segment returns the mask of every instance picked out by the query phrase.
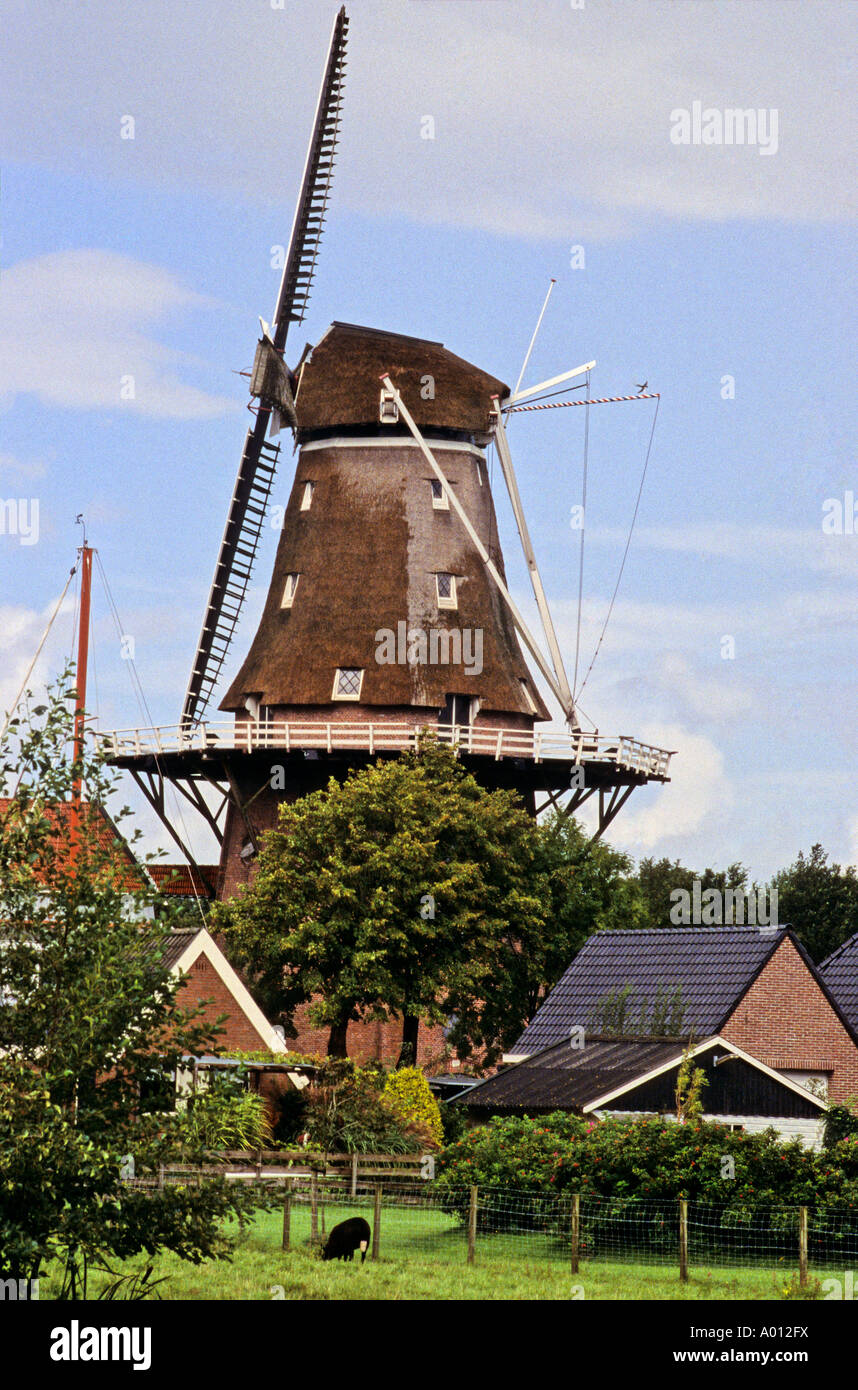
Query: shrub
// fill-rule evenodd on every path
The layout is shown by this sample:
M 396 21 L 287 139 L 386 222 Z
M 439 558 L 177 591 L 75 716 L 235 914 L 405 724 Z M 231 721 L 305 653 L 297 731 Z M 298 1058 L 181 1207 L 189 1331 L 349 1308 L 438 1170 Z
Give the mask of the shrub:
M 384 1070 L 376 1066 L 358 1067 L 349 1059 L 329 1059 L 318 1072 L 315 1084 L 308 1098 L 307 1129 L 311 1146 L 327 1152 L 364 1153 L 369 1152 L 402 1153 L 419 1151 L 423 1146 L 422 1138 L 406 1129 L 382 1096 L 385 1080 Z
M 795 1141 L 784 1142 L 772 1129 L 754 1135 L 699 1121 L 682 1124 L 664 1118 L 587 1120 L 560 1112 L 536 1119 L 497 1117 L 446 1148 L 437 1160 L 436 1187 L 450 1194 L 450 1209 L 464 1216 L 467 1187 L 504 1188 L 549 1199 L 556 1212 L 558 1195 L 565 1200 L 573 1193 L 606 1199 L 601 1207 L 591 1203 L 590 1212 L 609 1214 L 609 1199 L 622 1198 L 624 1218 L 662 1227 L 673 1222 L 676 1198 L 719 1205 L 722 1226 L 736 1231 L 790 1229 L 799 1204 L 817 1208 L 817 1230 L 852 1240 L 858 1236 L 858 1136 L 847 1136 L 831 1149 L 816 1154 Z M 628 1201 L 639 1204 L 639 1217 L 634 1216 Z
M 463 1107 L 446 1102 L 440 1102 L 439 1108 L 442 1124 L 444 1146 L 450 1146 L 462 1139 L 468 1132 L 467 1113 Z
M 858 1100 L 850 1100 L 842 1104 L 830 1104 L 826 1113 L 823 1144 L 826 1149 L 834 1148 L 842 1139 L 848 1136 L 858 1136 Z
M 198 1094 L 186 1112 L 182 1124 L 185 1141 L 191 1148 L 247 1150 L 267 1147 L 273 1139 L 264 1104 L 260 1097 L 243 1089 L 240 1079 L 225 1077 L 214 1079 L 208 1089 Z
M 443 1126 L 438 1104 L 423 1073 L 418 1068 L 406 1067 L 397 1070 L 388 1075 L 384 1088 L 383 1097 L 390 1110 L 400 1121 L 404 1128 L 424 1138 L 429 1147 L 441 1148 L 444 1141 Z

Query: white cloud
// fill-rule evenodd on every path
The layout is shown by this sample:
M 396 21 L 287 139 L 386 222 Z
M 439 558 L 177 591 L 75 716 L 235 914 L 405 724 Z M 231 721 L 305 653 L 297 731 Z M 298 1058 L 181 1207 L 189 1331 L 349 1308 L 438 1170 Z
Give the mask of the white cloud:
M 510 0 L 352 0 L 349 67 L 337 198 L 364 214 L 397 211 L 421 223 L 440 222 L 526 237 L 579 238 L 628 234 L 656 218 L 710 219 L 769 218 L 821 223 L 855 216 L 855 183 L 842 173 L 850 164 L 851 6 L 826 0 L 811 6 L 771 0 L 740 3 L 593 0 L 578 11 L 562 0 L 526 5 Z M 33 6 L 29 0 L 7 0 L 4 25 L 5 89 L 0 101 L 5 157 L 71 166 L 102 176 L 196 187 L 266 200 L 296 191 L 333 9 L 314 0 L 285 0 L 285 7 L 211 0 L 205 10 L 158 0 L 135 6 L 92 0 L 85 6 Z M 670 112 L 699 99 L 704 105 L 779 110 L 779 149 L 764 159 L 755 147 L 677 147 L 670 142 Z M 120 119 L 128 113 L 135 117 L 135 140 L 120 140 Z M 436 120 L 435 140 L 420 140 L 420 122 L 427 113 Z
M 858 867 L 858 813 L 850 818 L 847 825 L 849 863 Z
M 39 458 L 22 459 L 10 453 L 0 452 L 0 478 L 7 480 L 26 481 L 43 477 L 46 472 L 46 465 L 43 459 Z
M 708 819 L 721 815 L 735 801 L 735 793 L 726 773 L 723 754 L 711 739 L 682 726 L 645 723 L 638 732 L 642 740 L 660 747 L 679 750 L 679 756 L 671 760 L 671 781 L 646 798 L 646 803 L 639 806 L 635 799 L 643 794 L 636 793 L 614 822 L 609 834 L 612 844 L 635 855 L 648 854 L 657 847 L 677 843 L 694 835 L 706 826 Z
M 56 606 L 55 597 L 42 612 L 14 605 L 0 605 L 0 729 L 5 723 L 7 714 L 11 713 L 30 665 Z M 51 633 L 27 683 L 27 687 L 37 695 L 53 680 L 64 659 L 63 646 L 66 654 L 69 631 L 68 619 L 73 607 L 71 598 L 67 597 L 54 623 Z
M 0 398 L 6 403 L 19 394 L 31 394 L 47 405 L 77 408 L 105 408 L 164 418 L 191 419 L 215 417 L 237 409 L 235 402 L 208 394 L 182 381 L 179 374 L 193 359 L 158 342 L 149 332 L 175 311 L 189 311 L 208 302 L 183 286 L 167 271 L 115 253 L 88 248 L 40 256 L 5 269 L 0 284 Z
M 683 522 L 668 526 L 645 526 L 635 529 L 633 543 L 636 549 L 645 549 L 729 560 L 745 566 L 772 568 L 780 572 L 787 570 L 858 578 L 858 534 L 835 535 L 822 533 L 823 511 L 820 503 L 817 528 L 792 528 L 725 522 Z M 628 533 L 618 528 L 594 528 L 588 532 L 588 542 L 623 546 Z

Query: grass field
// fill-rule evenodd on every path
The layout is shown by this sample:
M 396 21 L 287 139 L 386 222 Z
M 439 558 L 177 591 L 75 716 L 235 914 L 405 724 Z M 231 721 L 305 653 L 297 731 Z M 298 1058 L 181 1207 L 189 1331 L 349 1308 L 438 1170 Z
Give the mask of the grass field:
M 162 1298 L 180 1300 L 360 1299 L 375 1300 L 694 1300 L 722 1299 L 767 1300 L 780 1298 L 782 1285 L 795 1277 L 795 1270 L 785 1266 L 721 1269 L 691 1268 L 688 1284 L 680 1283 L 677 1266 L 586 1260 L 573 1278 L 566 1253 L 557 1242 L 537 1234 L 479 1236 L 473 1266 L 466 1263 L 467 1246 L 463 1228 L 452 1218 L 437 1210 L 385 1207 L 382 1217 L 379 1261 L 323 1262 L 309 1246 L 310 1220 L 307 1208 L 296 1204 L 292 1216 L 290 1251 L 281 1250 L 282 1217 L 280 1211 L 263 1212 L 239 1241 L 232 1262 L 218 1261 L 195 1267 L 169 1254 L 158 1258 L 154 1274 L 167 1276 L 159 1291 Z M 340 1205 L 327 1211 L 327 1228 L 350 1215 L 372 1215 L 365 1206 Z M 41 1298 L 55 1297 L 60 1283 L 52 1273 L 41 1282 Z M 125 1271 L 144 1268 L 146 1260 L 136 1259 L 119 1266 Z M 96 1296 L 101 1283 L 93 1278 L 89 1296 Z

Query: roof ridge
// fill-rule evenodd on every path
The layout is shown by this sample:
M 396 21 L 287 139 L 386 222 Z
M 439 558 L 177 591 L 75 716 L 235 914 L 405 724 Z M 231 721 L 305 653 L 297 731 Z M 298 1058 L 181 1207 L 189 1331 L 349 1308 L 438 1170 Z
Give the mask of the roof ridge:
M 854 932 L 847 940 L 843 942 L 821 962 L 815 968 L 821 973 L 831 963 L 849 947 L 858 941 L 858 932 Z
M 670 934 L 712 932 L 758 932 L 762 929 L 783 932 L 790 930 L 789 924 L 719 923 L 712 924 L 686 924 L 655 928 L 621 928 L 598 931 L 587 938 L 581 950 L 594 941 L 621 936 L 634 937 L 650 936 L 663 937 Z

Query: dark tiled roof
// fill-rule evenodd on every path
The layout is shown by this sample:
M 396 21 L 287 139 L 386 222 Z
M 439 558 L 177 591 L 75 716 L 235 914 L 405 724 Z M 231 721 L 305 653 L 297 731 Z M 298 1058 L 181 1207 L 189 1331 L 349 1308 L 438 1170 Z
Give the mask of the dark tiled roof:
M 147 864 L 148 871 L 161 893 L 170 896 L 202 897 L 206 899 L 213 899 L 216 894 L 218 865 L 201 865 L 198 872 L 187 865 L 160 863 Z
M 669 994 L 679 985 L 685 1010 L 681 1032 L 700 1038 L 717 1032 L 783 937 L 788 928 L 768 929 L 749 926 L 723 927 L 682 927 L 643 931 L 627 930 L 599 933 L 588 940 L 517 1042 L 509 1050 L 510 1054 L 532 1054 L 556 1042 L 567 1041 L 573 1024 L 593 1028 L 596 1005 L 607 995 L 631 985 L 633 1015 L 638 1014 L 644 1001 L 651 1007 L 660 992 Z
M 818 970 L 833 999 L 853 1030 L 858 1030 L 858 933 L 856 933 L 821 963 Z
M 143 937 L 151 940 L 150 952 L 166 969 L 171 969 L 176 965 L 202 928 L 187 929 L 165 932 L 156 929 L 147 929 Z
M 520 1063 L 510 1066 L 472 1088 L 452 1103 L 472 1109 L 546 1111 L 557 1109 L 578 1110 L 617 1088 L 631 1083 L 656 1068 L 681 1059 L 684 1045 L 676 1040 L 593 1038 L 582 1048 L 572 1048 L 567 1038 Z

